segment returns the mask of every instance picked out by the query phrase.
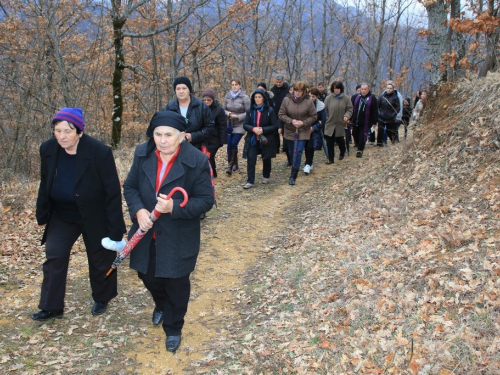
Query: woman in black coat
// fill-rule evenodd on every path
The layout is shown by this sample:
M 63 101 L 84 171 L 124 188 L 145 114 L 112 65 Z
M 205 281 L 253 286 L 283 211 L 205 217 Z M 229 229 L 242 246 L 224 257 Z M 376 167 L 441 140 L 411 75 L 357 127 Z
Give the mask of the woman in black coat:
M 211 109 L 211 119 L 214 121 L 215 129 L 214 133 L 208 136 L 206 143 L 207 150 L 210 154 L 209 158 L 213 173 L 215 179 L 217 176 L 217 172 L 215 160 L 215 156 L 219 148 L 221 148 L 227 141 L 227 119 L 225 111 L 215 98 L 215 92 L 212 88 L 208 88 L 203 91 L 202 98 L 203 102 Z
M 247 159 L 247 182 L 243 187 L 248 189 L 254 186 L 255 178 L 255 168 L 258 154 L 262 154 L 263 168 L 263 178 L 262 183 L 267 184 L 269 181 L 271 170 L 271 159 L 276 157 L 276 152 L 277 130 L 279 126 L 275 112 L 268 104 L 265 91 L 259 88 L 251 95 L 251 107 L 247 110 L 245 121 L 243 126 L 246 131 L 244 151 L 244 155 Z
M 210 210 L 214 203 L 214 195 L 207 156 L 185 141 L 186 122 L 183 116 L 171 111 L 155 112 L 146 133 L 150 140 L 136 147 L 132 166 L 124 183 L 124 193 L 133 223 L 129 233 L 129 238 L 140 228 L 147 233 L 136 246 L 130 256 L 130 267 L 136 271 L 153 298 L 155 305 L 152 318 L 153 324 L 158 325 L 163 321 L 163 328 L 167 336 L 166 349 L 173 352 L 180 346 L 182 329 L 190 295 L 190 273 L 194 270 L 200 247 L 200 216 Z M 182 193 L 176 192 L 170 199 L 166 199 L 167 195 L 175 187 L 181 187 L 188 193 L 189 201 L 183 208 L 179 207 L 183 200 Z M 155 209 L 162 214 L 158 220 L 152 223 L 148 215 Z
M 99 141 L 83 133 L 85 124 L 81 108 L 64 108 L 55 115 L 53 122 L 55 137 L 43 143 L 40 148 L 41 164 L 41 177 L 36 206 L 36 217 L 39 225 L 46 225 L 41 245 L 46 244 L 46 260 L 43 265 L 43 279 L 39 307 L 41 311 L 30 316 L 38 321 L 62 317 L 63 313 L 67 271 L 72 247 L 80 235 L 83 235 L 89 266 L 89 275 L 94 303 L 91 314 L 99 315 L 105 312 L 109 301 L 117 295 L 117 274 L 112 274 L 107 280 L 105 276 L 117 254 L 101 247 L 101 240 L 107 236 L 113 241 L 121 241 L 125 232 L 120 183 L 111 149 Z
M 402 101 L 399 96 L 397 91 L 394 89 L 394 85 L 392 81 L 388 81 L 387 84 L 386 89 L 380 97 L 378 102 L 379 110 L 379 119 L 377 140 L 377 144 L 382 147 L 383 141 L 384 127 L 387 131 L 387 134 L 393 144 L 399 141 L 398 132 L 398 125 L 401 119 L 397 117 L 401 111 L 402 114 Z

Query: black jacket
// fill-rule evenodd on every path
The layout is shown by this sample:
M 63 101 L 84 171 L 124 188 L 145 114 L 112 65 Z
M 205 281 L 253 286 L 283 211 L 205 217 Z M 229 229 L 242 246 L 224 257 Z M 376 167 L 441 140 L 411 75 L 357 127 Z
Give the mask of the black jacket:
M 155 277 L 178 278 L 186 275 L 193 271 L 195 267 L 200 248 L 200 215 L 210 210 L 214 203 L 214 192 L 210 176 L 209 165 L 207 157 L 187 142 L 181 142 L 179 153 L 164 180 L 159 191 L 164 194 L 168 194 L 174 187 L 182 187 L 187 193 L 189 198 L 185 207 L 179 207 L 183 199 L 181 192 L 175 192 L 172 197 L 173 203 L 173 210 L 171 214 L 162 214 L 130 254 L 130 267 L 146 275 L 150 258 L 149 246 L 154 233 L 156 237 L 156 264 Z M 124 193 L 132 221 L 132 225 L 129 232 L 129 240 L 139 227 L 135 215 L 142 208 L 152 211 L 156 204 L 156 197 L 157 157 L 155 152 L 148 153 L 148 144 L 144 143 L 136 147 L 132 166 L 124 183 Z
M 187 112 L 186 117 L 188 121 L 188 125 L 185 133 L 190 133 L 192 138 L 191 144 L 197 148 L 200 149 L 203 143 L 206 143 L 209 137 L 213 134 L 215 134 L 215 127 L 214 122 L 211 118 L 211 112 L 209 107 L 203 102 L 191 95 L 190 94 L 191 100 Z M 168 110 L 176 112 L 180 114 L 180 110 L 178 100 L 174 99 L 163 108 L 163 112 Z
M 252 131 L 255 125 L 255 117 L 256 111 L 254 107 L 255 102 L 254 97 L 257 92 L 264 96 L 264 108 L 261 116 L 260 125 L 263 129 L 263 133 L 269 142 L 265 145 L 262 145 L 262 149 L 258 152 L 262 154 L 262 159 L 268 159 L 276 157 L 277 148 L 275 143 L 279 141 L 277 130 L 279 125 L 276 114 L 273 109 L 269 105 L 264 90 L 258 89 L 251 95 L 251 106 L 247 111 L 245 121 L 243 126 L 246 131 L 245 142 L 243 156 L 246 157 L 248 150 L 252 143 L 252 138 L 255 133 Z
M 121 188 L 111 148 L 84 133 L 78 143 L 76 158 L 75 177 L 75 195 L 78 208 L 83 219 L 90 243 L 85 245 L 95 252 L 101 249 L 101 239 L 108 236 L 113 240 L 117 241 L 122 239 L 126 229 L 123 217 Z M 36 207 L 36 218 L 39 225 L 50 224 L 50 220 L 53 210 L 53 206 L 50 196 L 52 184 L 58 163 L 58 156 L 60 152 L 65 152 L 59 145 L 55 137 L 43 142 L 40 148 L 41 164 L 41 176 Z M 46 243 L 47 225 L 42 240 L 42 244 Z
M 389 94 L 390 93 L 384 92 L 379 98 L 378 104 L 379 110 L 379 121 L 386 123 L 395 123 L 397 120 L 397 116 L 401 109 L 397 91 L 393 89 L 393 92 Z
M 211 118 L 214 122 L 214 132 L 208 138 L 206 144 L 212 146 L 222 147 L 223 144 L 227 144 L 227 118 L 224 110 L 215 99 L 209 107 L 211 111 Z
M 283 101 L 289 92 L 289 85 L 285 82 L 282 87 L 278 88 L 275 84 L 271 89 L 272 93 L 273 91 L 274 97 L 273 96 L 274 103 L 274 109 L 276 113 L 279 113 L 280 108 Z

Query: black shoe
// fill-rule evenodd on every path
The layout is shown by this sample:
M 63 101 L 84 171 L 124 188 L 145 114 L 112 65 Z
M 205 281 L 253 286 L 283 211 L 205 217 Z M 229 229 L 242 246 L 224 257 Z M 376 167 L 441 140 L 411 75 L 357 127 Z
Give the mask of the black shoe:
M 358 158 L 362 158 L 363 151 L 362 153 L 362 151 L 358 151 L 356 154 L 357 159 Z
M 106 312 L 108 305 L 108 303 L 95 302 L 92 308 L 92 315 L 95 316 L 100 315 Z
M 153 324 L 155 325 L 159 325 L 163 320 L 163 311 L 159 310 L 160 309 L 155 308 L 153 312 L 152 319 Z
M 329 165 L 334 164 L 334 161 L 329 161 L 325 162 L 325 164 Z
M 295 183 L 296 179 L 294 177 L 290 177 L 289 181 L 289 185 L 295 185 Z
M 50 319 L 55 318 L 59 319 L 63 317 L 63 310 L 56 310 L 50 311 L 42 310 L 37 313 L 35 313 L 30 316 L 33 320 L 40 321 L 45 321 Z
M 340 154 L 339 156 L 339 160 L 343 160 L 344 156 L 344 154 Z
M 200 216 L 200 220 L 206 219 L 205 218 L 205 214 L 201 214 Z
M 177 336 L 168 336 L 168 338 L 166 340 L 166 347 L 167 351 L 171 352 L 175 352 L 179 347 L 181 343 L 181 336 L 179 335 Z

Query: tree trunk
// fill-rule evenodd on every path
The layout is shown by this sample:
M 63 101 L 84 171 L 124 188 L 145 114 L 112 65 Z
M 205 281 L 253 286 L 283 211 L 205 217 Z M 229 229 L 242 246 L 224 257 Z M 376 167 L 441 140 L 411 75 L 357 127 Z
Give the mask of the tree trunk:
M 113 18 L 113 21 L 115 61 L 112 81 L 113 95 L 112 127 L 112 133 L 111 146 L 115 149 L 119 144 L 121 139 L 122 127 L 123 106 L 122 85 L 123 70 L 125 64 L 123 46 L 123 27 L 126 22 L 117 16 Z
M 446 8 L 444 0 L 436 0 L 432 3 L 429 2 L 425 7 L 428 15 L 428 27 L 432 34 L 427 36 L 427 41 L 430 66 L 431 84 L 434 85 L 446 80 L 446 70 L 441 70 L 442 54 L 447 52 L 449 48 L 447 46 L 447 29 L 445 25 L 447 18 Z

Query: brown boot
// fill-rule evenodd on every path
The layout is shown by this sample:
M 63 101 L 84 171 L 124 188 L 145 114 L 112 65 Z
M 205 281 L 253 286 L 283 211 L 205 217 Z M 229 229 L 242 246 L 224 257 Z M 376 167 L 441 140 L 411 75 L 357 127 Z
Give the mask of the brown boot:
M 239 169 L 238 164 L 238 151 L 232 151 L 232 154 L 231 154 L 233 162 L 232 167 L 232 171 L 235 172 Z

